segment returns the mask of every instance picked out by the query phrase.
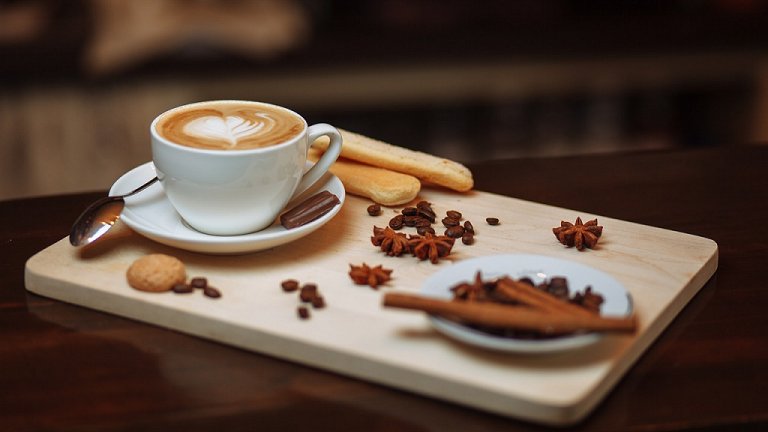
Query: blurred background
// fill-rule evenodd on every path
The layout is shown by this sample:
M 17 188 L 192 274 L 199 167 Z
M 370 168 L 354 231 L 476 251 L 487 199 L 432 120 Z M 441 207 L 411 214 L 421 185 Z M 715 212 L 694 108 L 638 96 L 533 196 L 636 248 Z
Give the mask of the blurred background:
M 768 115 L 768 2 L 753 0 L 522 0 L 518 1 L 398 0 L 0 0 L 0 199 L 108 188 L 122 173 L 150 159 L 148 125 L 157 114 L 178 104 L 209 99 L 248 99 L 282 104 L 303 114 L 310 123 L 325 122 L 395 144 L 466 162 L 497 158 L 536 157 L 657 149 L 744 145 L 768 141 Z

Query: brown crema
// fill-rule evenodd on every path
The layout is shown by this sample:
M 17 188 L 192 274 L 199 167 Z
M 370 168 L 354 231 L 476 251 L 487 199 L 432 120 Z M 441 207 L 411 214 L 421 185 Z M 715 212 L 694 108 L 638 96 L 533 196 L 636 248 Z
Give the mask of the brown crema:
M 261 103 L 232 101 L 219 101 L 198 103 L 175 109 L 163 114 L 156 124 L 156 132 L 165 139 L 180 145 L 196 148 L 212 150 L 244 150 L 267 147 L 285 142 L 301 134 L 305 127 L 303 119 L 287 110 Z

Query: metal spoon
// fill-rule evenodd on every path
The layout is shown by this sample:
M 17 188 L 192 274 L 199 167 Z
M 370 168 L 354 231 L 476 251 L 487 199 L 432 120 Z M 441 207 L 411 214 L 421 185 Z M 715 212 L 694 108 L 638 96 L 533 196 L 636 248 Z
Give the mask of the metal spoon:
M 72 226 L 69 238 L 70 242 L 73 246 L 83 246 L 92 243 L 106 233 L 120 217 L 121 212 L 125 205 L 124 198 L 131 196 L 140 192 L 147 188 L 157 181 L 156 177 L 132 191 L 126 194 L 118 196 L 107 196 L 96 201 L 84 210 Z

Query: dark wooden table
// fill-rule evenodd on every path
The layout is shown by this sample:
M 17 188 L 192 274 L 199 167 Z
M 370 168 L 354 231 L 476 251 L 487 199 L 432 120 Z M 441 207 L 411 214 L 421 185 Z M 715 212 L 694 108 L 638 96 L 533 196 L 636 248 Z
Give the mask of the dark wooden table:
M 25 259 L 65 236 L 78 213 L 101 193 L 91 193 L 0 202 L 0 431 L 54 430 L 91 431 L 139 430 L 190 431 L 314 430 L 407 431 L 500 431 L 539 430 L 538 426 L 364 382 L 30 294 L 24 289 L 23 272 Z M 573 429 L 577 430 L 647 431 L 651 430 L 768 431 L 768 158 L 768 146 L 759 146 L 544 159 L 492 161 L 473 165 L 478 189 L 703 236 L 715 240 L 720 246 L 719 270 L 587 419 Z

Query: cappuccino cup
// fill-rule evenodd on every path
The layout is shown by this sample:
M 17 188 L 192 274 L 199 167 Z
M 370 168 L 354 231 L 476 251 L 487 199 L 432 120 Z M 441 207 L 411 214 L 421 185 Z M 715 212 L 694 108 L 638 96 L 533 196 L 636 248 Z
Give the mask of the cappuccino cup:
M 153 162 L 160 182 L 169 201 L 186 223 L 195 230 L 212 235 L 240 235 L 259 231 L 271 225 L 289 201 L 308 189 L 322 177 L 339 156 L 342 144 L 341 134 L 329 124 L 308 125 L 303 117 L 287 108 L 260 102 L 229 100 L 200 102 L 176 107 L 157 116 L 150 125 Z M 320 136 L 329 136 L 330 145 L 325 153 L 309 170 L 305 170 L 309 148 Z

